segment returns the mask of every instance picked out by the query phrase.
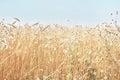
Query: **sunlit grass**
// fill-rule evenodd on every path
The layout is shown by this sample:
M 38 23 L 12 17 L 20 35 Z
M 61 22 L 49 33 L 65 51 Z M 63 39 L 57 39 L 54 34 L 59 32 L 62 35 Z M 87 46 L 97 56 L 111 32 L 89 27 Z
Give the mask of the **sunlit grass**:
M 16 22 L 9 24 L 2 22 L 0 24 L 0 76 L 0 80 L 120 80 L 120 33 L 116 27 L 106 23 L 93 28 L 86 28 L 81 26 L 77 26 L 72 28 L 64 27 L 60 25 L 50 25 L 44 26 L 38 23 L 36 23 L 32 25 L 27 24 L 23 26 L 17 26 L 16 23 L 20 19 L 16 19 Z

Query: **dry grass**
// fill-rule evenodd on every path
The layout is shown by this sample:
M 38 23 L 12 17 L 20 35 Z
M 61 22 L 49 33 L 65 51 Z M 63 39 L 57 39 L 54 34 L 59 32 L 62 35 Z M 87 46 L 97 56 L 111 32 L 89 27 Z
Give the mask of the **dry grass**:
M 0 76 L 0 80 L 120 80 L 120 37 L 119 33 L 120 33 L 117 28 L 108 24 L 106 25 L 103 24 L 98 26 L 94 28 L 82 28 L 81 26 L 77 26 L 73 28 L 66 28 L 59 25 L 52 25 L 44 26 L 38 23 L 33 24 L 32 26 L 27 24 L 23 26 L 17 26 L 16 23 L 8 24 L 4 22 L 1 22 L 0 25 Z M 21 20 L 17 19 L 15 20 L 19 21 Z M 108 26 L 110 27 L 105 27 Z

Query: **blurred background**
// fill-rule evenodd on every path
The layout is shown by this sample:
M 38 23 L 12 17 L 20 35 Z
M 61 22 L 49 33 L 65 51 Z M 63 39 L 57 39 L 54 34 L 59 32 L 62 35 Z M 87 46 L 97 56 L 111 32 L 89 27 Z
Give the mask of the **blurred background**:
M 114 18 L 116 17 L 115 12 L 118 11 L 119 13 L 120 9 L 120 0 L 0 0 L 0 19 L 1 21 L 4 17 L 7 22 L 12 21 L 14 17 L 16 17 L 20 19 L 23 23 L 30 22 L 28 23 L 39 21 L 43 24 L 71 24 L 69 25 L 78 24 L 93 24 L 91 25 L 97 24 L 103 22 L 109 22 Z M 114 13 L 111 15 L 109 14 Z

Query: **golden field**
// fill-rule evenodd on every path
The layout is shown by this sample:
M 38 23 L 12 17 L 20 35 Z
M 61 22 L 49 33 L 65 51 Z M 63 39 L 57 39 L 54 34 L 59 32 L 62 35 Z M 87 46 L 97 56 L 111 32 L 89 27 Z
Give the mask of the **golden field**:
M 0 80 L 120 80 L 120 32 L 119 27 L 113 25 L 107 24 L 109 23 L 100 24 L 93 28 L 87 27 L 83 27 L 79 25 L 77 25 L 71 28 L 56 24 L 57 25 L 48 25 L 46 26 L 39 23 L 36 23 L 32 25 L 26 24 L 22 26 L 16 24 L 16 22 L 9 24 L 8 24 L 3 21 L 1 21 L 0 26 Z

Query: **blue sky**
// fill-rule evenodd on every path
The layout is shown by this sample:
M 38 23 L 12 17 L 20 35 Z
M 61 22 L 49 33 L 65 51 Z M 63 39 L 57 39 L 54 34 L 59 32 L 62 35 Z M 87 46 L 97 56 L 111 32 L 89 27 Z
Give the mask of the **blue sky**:
M 0 19 L 5 18 L 7 20 L 13 20 L 14 17 L 20 18 L 22 21 L 23 22 L 32 22 L 39 21 L 43 23 L 62 23 L 60 24 L 68 23 L 67 20 L 71 20 L 70 21 L 69 23 L 81 24 L 95 24 L 106 21 L 109 21 L 113 18 L 110 15 L 110 13 L 117 11 L 116 10 L 120 11 L 120 0 L 0 0 Z

